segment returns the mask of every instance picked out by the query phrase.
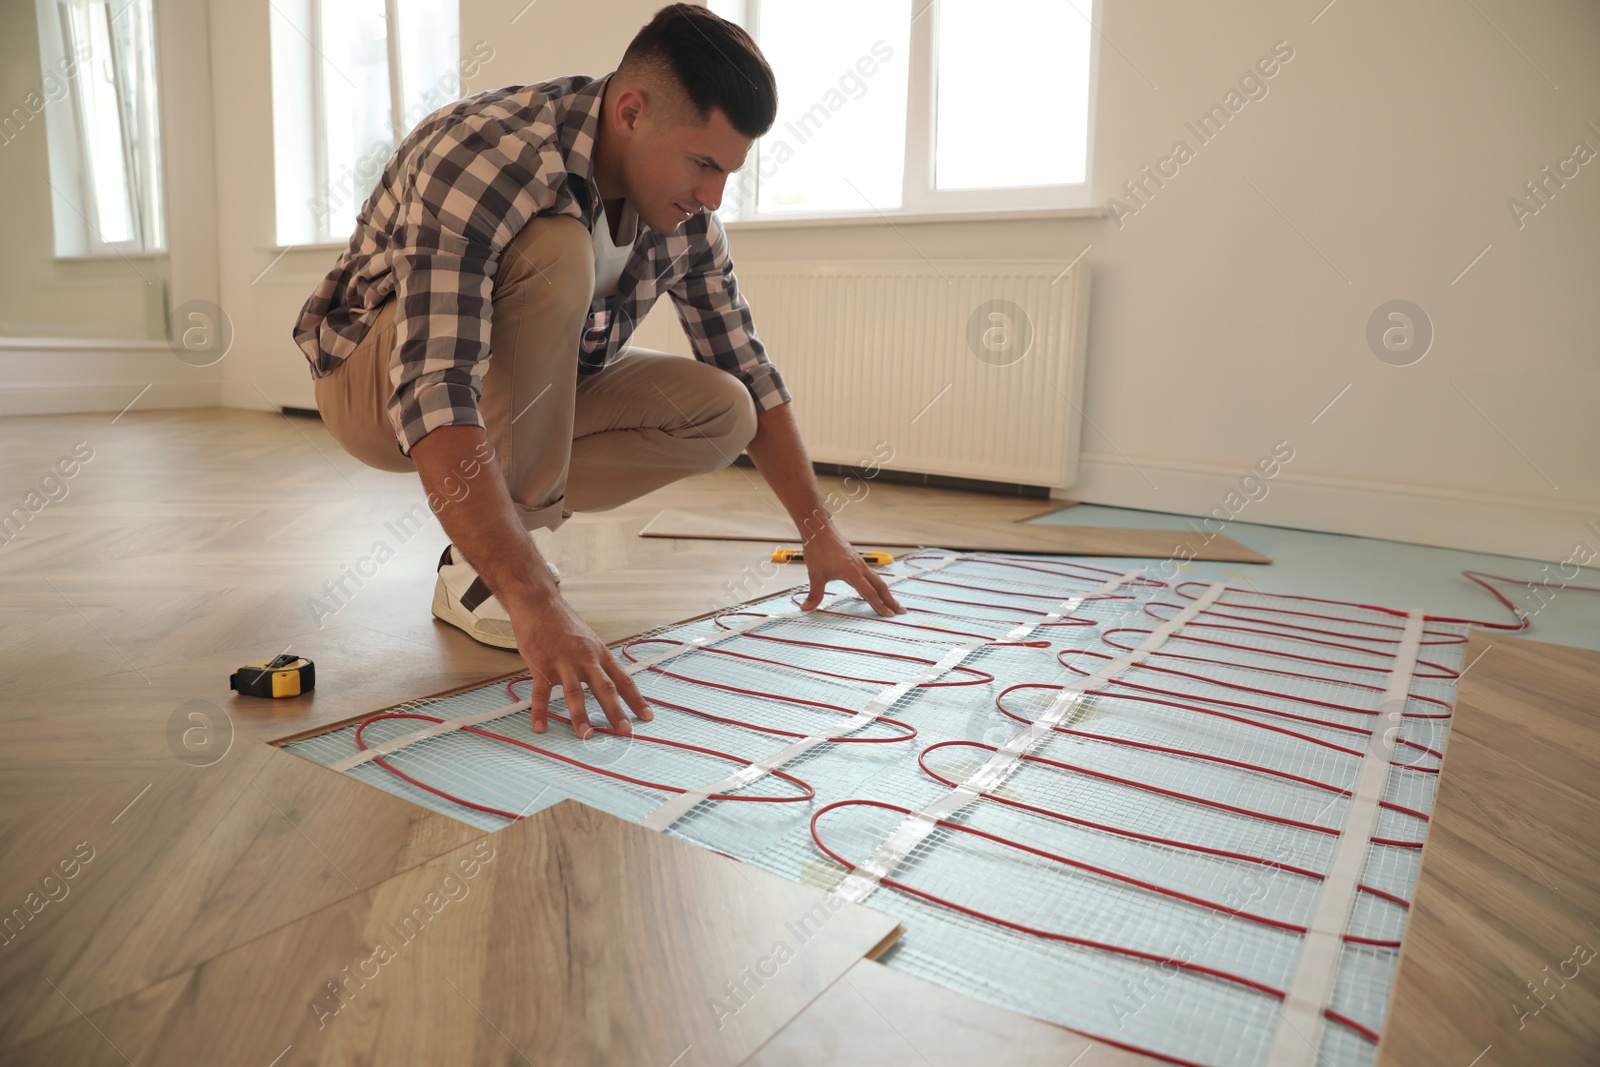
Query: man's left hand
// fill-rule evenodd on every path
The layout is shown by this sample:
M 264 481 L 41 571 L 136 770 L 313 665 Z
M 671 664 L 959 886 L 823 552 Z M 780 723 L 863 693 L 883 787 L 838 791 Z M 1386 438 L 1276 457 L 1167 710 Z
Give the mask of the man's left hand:
M 801 606 L 802 611 L 814 610 L 823 598 L 829 580 L 840 579 L 851 585 L 869 605 L 881 615 L 904 613 L 906 609 L 899 604 L 880 575 L 866 562 L 844 538 L 831 530 L 826 530 L 804 544 L 804 560 L 808 568 L 810 591 Z

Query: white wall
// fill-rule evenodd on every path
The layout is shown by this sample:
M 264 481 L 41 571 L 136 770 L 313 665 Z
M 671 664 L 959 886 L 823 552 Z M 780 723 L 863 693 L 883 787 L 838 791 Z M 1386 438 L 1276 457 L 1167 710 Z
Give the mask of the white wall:
M 304 301 L 338 256 L 339 248 L 275 248 L 269 36 L 272 18 L 282 18 L 266 2 L 213 2 L 211 8 L 214 69 L 229 71 L 225 89 L 218 88 L 216 129 L 219 210 L 222 220 L 222 304 L 235 322 L 235 348 L 224 364 L 224 403 L 243 407 L 316 406 L 304 358 L 292 342 L 293 324 Z M 462 5 L 461 47 L 464 54 L 486 41 L 494 52 L 464 89 L 468 93 L 505 84 L 524 84 L 567 73 L 604 73 L 611 70 L 630 36 L 655 8 L 650 3 L 607 3 L 604 19 L 597 19 L 595 7 L 566 0 L 523 1 L 486 10 L 470 2 Z
M 9 0 L 0 6 L 0 205 L 0 338 L 67 338 L 116 340 L 110 350 L 128 351 L 126 342 L 159 341 L 165 334 L 165 302 L 170 263 L 165 255 L 108 256 L 102 259 L 58 258 L 52 219 L 53 205 L 67 205 L 68 224 L 82 230 L 87 206 L 83 191 L 57 175 L 58 192 L 52 191 L 51 142 L 71 143 L 73 103 L 67 88 L 101 57 L 91 56 L 87 64 L 59 49 L 43 57 L 35 6 L 30 0 Z M 0 351 L 0 381 L 13 381 L 27 356 L 12 357 L 9 352 L 35 352 L 19 344 Z M 53 346 L 60 357 L 72 362 L 71 347 Z
M 735 259 L 1056 258 L 1064 265 L 1085 248 L 1094 273 L 1082 482 L 1068 494 L 1082 500 L 1203 514 L 1278 440 L 1290 441 L 1297 456 L 1239 518 L 1564 560 L 1586 521 L 1600 520 L 1600 301 L 1600 160 L 1584 168 L 1519 230 L 1505 202 L 1581 139 L 1600 152 L 1600 82 L 1600 9 L 1580 0 L 1530 9 L 1501 0 L 1466 5 L 1430 0 L 1401 9 L 1367 0 L 1288 5 L 1137 5 L 1104 0 L 1094 180 L 1103 199 L 1191 134 L 1185 128 L 1278 41 L 1288 41 L 1295 58 L 1132 218 L 896 224 L 733 231 Z M 244 406 L 311 405 L 311 384 L 289 335 L 295 311 L 337 252 L 292 250 L 255 281 L 273 259 L 267 3 L 211 4 L 215 110 L 223 301 L 239 336 L 224 367 L 226 400 Z M 631 0 L 599 7 L 573 0 L 463 0 L 461 44 L 490 40 L 497 55 L 471 89 L 613 69 L 628 38 L 658 5 Z M 1369 314 L 1394 297 L 1422 305 L 1438 334 L 1426 359 L 1405 368 L 1379 362 L 1363 338 Z M 1041 138 L 1050 135 L 1050 99 L 1014 99 L 999 82 L 982 88 L 1001 106 L 1033 109 Z
M 1232 5 L 1230 15 L 1174 3 L 1141 13 L 1131 5 L 1108 2 L 1103 32 L 1129 59 L 1103 48 L 1097 180 L 1107 195 L 1155 158 L 1273 42 L 1286 39 L 1297 53 L 1268 87 L 1132 218 L 1063 225 L 1042 239 L 1070 256 L 1090 242 L 1096 281 L 1086 410 L 1103 433 L 1086 430 L 1083 499 L 1178 511 L 1204 511 L 1220 502 L 1228 484 L 1275 440 L 1290 440 L 1298 453 L 1268 498 L 1241 518 L 1557 559 L 1566 558 L 1585 521 L 1600 519 L 1600 350 L 1600 302 L 1600 160 L 1588 166 L 1519 232 L 1505 201 L 1581 138 L 1600 152 L 1600 82 L 1600 8 L 1583 2 L 1530 6 L 1483 0 L 1475 7 L 1436 0 L 1401 6 L 1342 0 L 1317 17 L 1326 0 L 1291 7 Z M 1377 360 L 1363 339 L 1367 318 L 1380 303 L 1408 298 L 1427 310 L 1438 331 L 1423 361 L 1399 368 Z M 1312 426 L 1312 420 L 1348 383 L 1350 391 Z M 1486 246 L 1493 246 L 1464 277 L 1454 280 Z

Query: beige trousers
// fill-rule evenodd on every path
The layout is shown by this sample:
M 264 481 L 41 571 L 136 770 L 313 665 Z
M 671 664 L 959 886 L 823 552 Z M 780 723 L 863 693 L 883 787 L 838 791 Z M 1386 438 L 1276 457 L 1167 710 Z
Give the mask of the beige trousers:
M 744 384 L 728 372 L 700 361 L 644 349 L 624 348 L 603 371 L 580 378 L 577 373 L 579 342 L 595 286 L 592 236 L 577 219 L 559 215 L 536 217 L 505 247 L 492 292 L 491 352 L 479 407 L 488 437 L 516 508 L 527 529 L 556 528 L 574 512 L 608 510 L 686 476 L 717 470 L 733 462 L 756 432 L 756 407 Z M 416 471 L 415 462 L 400 454 L 385 405 L 392 391 L 388 366 L 394 342 L 392 295 L 355 351 L 330 374 L 314 381 L 317 403 L 327 429 L 344 449 L 369 466 L 388 471 Z

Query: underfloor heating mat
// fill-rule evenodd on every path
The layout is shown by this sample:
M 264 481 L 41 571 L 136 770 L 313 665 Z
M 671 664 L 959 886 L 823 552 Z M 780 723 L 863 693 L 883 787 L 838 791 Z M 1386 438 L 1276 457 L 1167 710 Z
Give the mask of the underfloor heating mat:
M 1152 577 L 1157 565 L 1111 570 L 1080 559 L 928 550 L 904 557 L 881 571 L 908 612 L 881 618 L 839 582 L 815 611 L 799 612 L 800 593 L 785 593 L 633 639 L 617 649 L 656 713 L 629 738 L 603 730 L 578 741 L 557 697 L 547 733 L 532 733 L 527 678 L 422 701 L 286 745 L 291 752 L 491 831 L 568 798 L 896 917 L 905 931 L 880 962 L 983 1000 L 1178 1064 L 1361 1065 L 1373 1062 L 1420 864 L 1469 626 L 1525 626 L 1428 616 L 1416 611 Z M 821 906 L 790 924 L 794 952 L 834 912 Z M 713 1013 L 739 1009 L 735 987 Z

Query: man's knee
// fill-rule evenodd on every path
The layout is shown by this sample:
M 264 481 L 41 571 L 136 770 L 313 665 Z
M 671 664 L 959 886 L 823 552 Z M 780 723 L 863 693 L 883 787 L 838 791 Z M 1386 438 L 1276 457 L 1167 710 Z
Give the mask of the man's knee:
M 724 372 L 719 376 L 724 382 L 723 387 L 728 395 L 728 429 L 727 438 L 730 456 L 735 456 L 745 448 L 754 437 L 758 428 L 758 412 L 750 392 L 738 378 Z
M 494 297 L 499 300 L 513 290 L 536 285 L 542 295 L 578 304 L 586 311 L 593 297 L 594 267 L 592 236 L 580 221 L 564 215 L 551 215 L 532 218 L 502 250 L 494 287 Z

